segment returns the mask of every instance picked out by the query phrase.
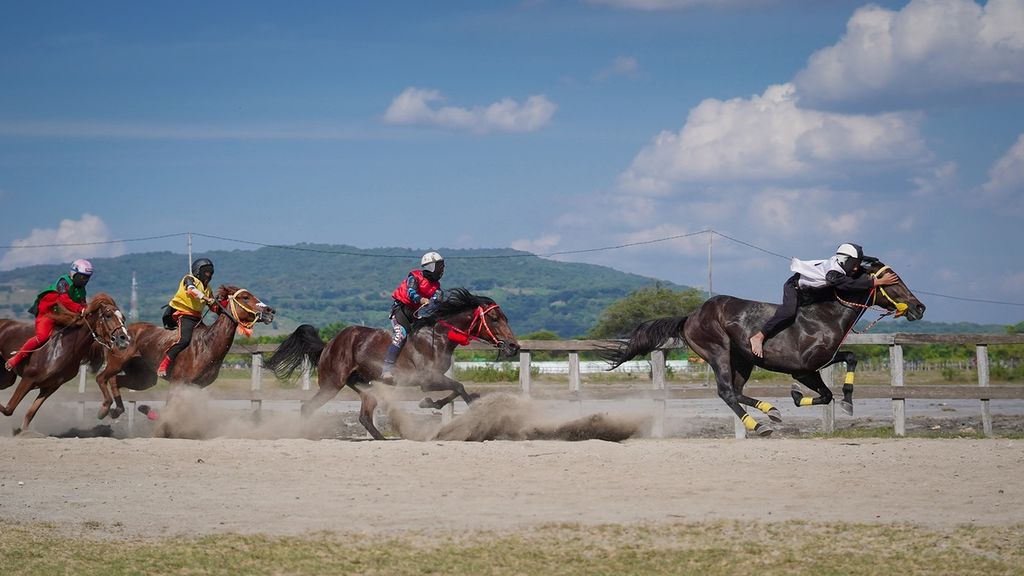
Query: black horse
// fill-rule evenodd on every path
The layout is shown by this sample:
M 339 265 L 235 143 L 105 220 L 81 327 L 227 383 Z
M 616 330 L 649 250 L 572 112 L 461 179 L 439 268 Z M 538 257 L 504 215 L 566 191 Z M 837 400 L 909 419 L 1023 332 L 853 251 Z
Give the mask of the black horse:
M 794 384 L 792 395 L 797 406 L 828 404 L 834 397 L 817 370 L 838 362 L 847 362 L 848 371 L 842 407 L 852 414 L 853 371 L 856 361 L 852 352 L 838 352 L 839 347 L 865 310 L 873 306 L 883 307 L 896 317 L 904 316 L 911 321 L 923 318 L 925 307 L 901 280 L 896 284 L 860 292 L 844 292 L 828 289 L 814 291 L 813 301 L 799 307 L 795 321 L 764 342 L 764 358 L 757 358 L 751 351 L 749 340 L 775 312 L 776 305 L 721 295 L 710 298 L 689 316 L 660 318 L 642 323 L 633 332 L 628 341 L 606 351 L 603 357 L 615 367 L 636 356 L 648 353 L 662 345 L 669 338 L 682 337 L 693 351 L 706 361 L 715 373 L 719 395 L 742 421 L 746 429 L 761 435 L 771 434 L 772 428 L 753 419 L 742 405 L 757 408 L 775 422 L 781 422 L 781 413 L 769 403 L 743 395 L 743 388 L 755 366 L 772 371 L 788 374 L 820 396 L 813 398 L 805 397 Z M 866 261 L 862 266 L 864 273 L 877 277 L 892 269 L 877 261 Z
M 425 391 L 451 391 L 450 395 L 436 402 L 428 398 L 421 403 L 422 407 L 440 408 L 460 397 L 469 404 L 476 396 L 467 393 L 462 384 L 444 375 L 451 365 L 453 352 L 458 345 L 476 339 L 488 342 L 499 349 L 499 355 L 511 356 L 518 353 L 519 345 L 501 308 L 490 298 L 474 295 L 461 287 L 446 291 L 444 300 L 436 304 L 430 317 L 416 320 L 395 366 L 395 381 L 397 385 L 418 386 Z M 302 415 L 308 415 L 337 395 L 347 385 L 359 394 L 361 402 L 359 421 L 376 440 L 385 438 L 374 426 L 372 416 L 377 400 L 358 387 L 379 379 L 385 352 L 391 340 L 391 331 L 361 326 L 351 326 L 344 329 L 326 345 L 312 325 L 302 325 L 281 344 L 265 364 L 281 379 L 289 379 L 307 356 L 318 369 L 319 390 L 301 409 Z

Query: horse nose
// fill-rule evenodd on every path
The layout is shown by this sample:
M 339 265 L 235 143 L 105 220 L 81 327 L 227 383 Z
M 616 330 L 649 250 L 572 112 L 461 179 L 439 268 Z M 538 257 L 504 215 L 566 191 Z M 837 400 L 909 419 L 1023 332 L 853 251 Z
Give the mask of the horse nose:
M 919 303 L 916 307 L 917 313 L 919 318 L 923 317 L 926 307 L 923 303 Z

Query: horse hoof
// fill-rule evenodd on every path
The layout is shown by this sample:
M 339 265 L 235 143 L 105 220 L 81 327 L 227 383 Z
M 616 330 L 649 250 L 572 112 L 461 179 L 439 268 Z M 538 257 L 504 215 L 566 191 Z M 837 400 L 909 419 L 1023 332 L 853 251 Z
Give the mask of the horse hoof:
M 469 402 L 466 403 L 469 403 L 474 402 L 480 398 L 482 396 L 478 393 L 468 393 Z
M 781 413 L 778 409 L 774 407 L 768 411 L 767 415 L 771 421 L 776 422 L 782 422 L 782 418 Z
M 420 401 L 419 407 L 424 409 L 431 408 L 438 408 L 437 402 L 428 397 Z
M 766 425 L 760 424 L 753 430 L 756 434 L 762 437 L 766 437 L 771 435 L 774 430 L 770 427 Z
M 121 415 L 124 413 L 124 409 L 120 408 L 112 408 L 109 412 L 111 419 L 117 419 Z
M 797 385 L 793 384 L 791 388 L 791 396 L 796 406 L 800 408 L 800 401 L 802 400 L 803 396 Z
M 107 417 L 110 411 L 109 408 L 103 407 L 101 407 L 98 412 L 97 417 L 97 419 L 102 420 Z
M 853 403 L 843 400 L 839 401 L 839 405 L 843 412 L 847 415 L 852 416 L 853 414 Z

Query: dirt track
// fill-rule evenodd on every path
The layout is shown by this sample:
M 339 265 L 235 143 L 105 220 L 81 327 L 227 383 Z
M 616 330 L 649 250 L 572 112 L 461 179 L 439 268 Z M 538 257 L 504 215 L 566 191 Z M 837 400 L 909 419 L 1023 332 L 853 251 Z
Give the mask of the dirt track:
M 730 519 L 834 521 L 952 526 L 957 524 L 1008 525 L 1024 523 L 1024 440 L 631 440 L 623 443 L 540 441 L 453 442 L 217 439 L 213 440 L 2 438 L 0 442 L 0 519 L 19 521 L 42 521 L 117 537 L 228 532 L 298 534 L 317 530 L 387 532 L 443 528 L 454 531 L 517 530 L 545 523 L 650 523 Z

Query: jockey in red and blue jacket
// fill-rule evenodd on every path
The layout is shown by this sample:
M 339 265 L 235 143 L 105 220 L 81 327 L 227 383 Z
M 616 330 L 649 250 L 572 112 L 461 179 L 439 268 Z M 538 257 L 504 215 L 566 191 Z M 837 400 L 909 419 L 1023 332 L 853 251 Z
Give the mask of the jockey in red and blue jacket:
M 43 346 L 51 335 L 54 325 L 53 320 L 49 313 L 54 310 L 58 305 L 75 314 L 80 314 L 85 310 L 87 302 L 86 286 L 93 272 L 93 266 L 88 260 L 78 259 L 73 262 L 69 274 L 60 277 L 52 285 L 40 292 L 30 310 L 35 316 L 35 335 L 29 339 L 13 357 L 5 363 L 5 370 L 12 372 L 27 355 Z
M 406 278 L 392 294 L 394 301 L 390 318 L 393 330 L 392 341 L 388 348 L 382 368 L 381 379 L 385 382 L 393 382 L 393 367 L 406 340 L 417 312 L 424 306 L 428 305 L 442 295 L 440 280 L 444 272 L 444 259 L 438 252 L 427 252 L 421 259 L 421 268 L 410 272 Z

